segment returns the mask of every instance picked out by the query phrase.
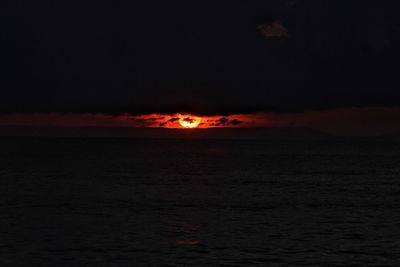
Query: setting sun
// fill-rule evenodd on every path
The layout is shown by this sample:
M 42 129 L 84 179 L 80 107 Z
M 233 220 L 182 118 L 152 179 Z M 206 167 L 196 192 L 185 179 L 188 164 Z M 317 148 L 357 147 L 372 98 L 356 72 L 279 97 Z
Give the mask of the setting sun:
M 216 115 L 209 116 L 188 114 L 189 113 L 177 113 L 169 114 L 151 113 L 153 114 L 135 115 L 124 115 L 119 117 L 115 116 L 105 117 L 105 115 L 98 117 L 103 120 L 108 119 L 118 120 L 118 123 L 124 122 L 125 123 L 132 127 L 140 127 L 163 128 L 182 129 L 199 128 L 203 129 L 212 128 L 238 128 L 261 127 L 265 126 L 269 119 L 264 113 L 254 114 L 248 114 Z M 1 123 L 1 115 L 0 117 L 0 125 Z
M 192 117 L 188 116 L 189 117 L 181 117 L 179 120 L 179 124 L 184 128 L 194 128 L 198 127 L 201 121 L 201 119 L 196 117 Z

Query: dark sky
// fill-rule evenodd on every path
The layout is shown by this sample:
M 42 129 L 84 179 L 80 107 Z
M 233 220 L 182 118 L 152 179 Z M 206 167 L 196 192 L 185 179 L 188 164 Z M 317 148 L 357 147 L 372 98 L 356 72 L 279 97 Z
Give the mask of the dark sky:
M 43 4 L 29 1 L 24 5 L 17 1 L 1 4 L 1 81 L 0 112 L 67 112 L 120 113 L 189 112 L 204 115 L 269 111 L 286 112 L 327 109 L 339 107 L 400 106 L 398 65 L 400 41 L 399 15 L 394 1 L 347 0 L 271 1 L 220 0 L 204 1 L 107 1 L 99 0 L 92 4 L 59 1 Z M 267 32 L 276 30 L 276 25 L 281 25 L 288 35 L 270 37 L 263 33 L 261 25 L 267 26 Z

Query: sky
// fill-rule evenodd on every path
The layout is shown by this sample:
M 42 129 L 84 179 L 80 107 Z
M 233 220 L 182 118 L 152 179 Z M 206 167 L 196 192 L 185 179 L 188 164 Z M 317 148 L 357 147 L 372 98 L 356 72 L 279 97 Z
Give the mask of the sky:
M 202 118 L 197 127 L 255 127 L 287 125 L 299 125 L 321 129 L 330 128 L 334 131 L 376 132 L 378 127 L 384 132 L 398 132 L 400 99 L 397 69 L 399 54 L 399 22 L 396 1 L 284 0 L 246 1 L 242 0 L 198 1 L 108 1 L 100 0 L 95 3 L 74 3 L 70 1 L 57 1 L 53 3 L 19 2 L 1 3 L 1 34 L 0 125 L 16 125 L 20 124 L 103 125 L 166 127 L 182 127 L 179 121 L 168 121 L 174 118 Z M 328 121 L 316 120 L 324 116 Z M 361 125 L 354 129 L 349 125 Z

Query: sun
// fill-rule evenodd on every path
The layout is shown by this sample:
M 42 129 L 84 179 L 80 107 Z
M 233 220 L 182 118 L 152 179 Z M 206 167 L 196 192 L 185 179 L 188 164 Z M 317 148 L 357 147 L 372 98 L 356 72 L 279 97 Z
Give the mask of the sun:
M 188 116 L 184 116 L 179 119 L 179 124 L 184 128 L 197 128 L 199 125 L 201 121 L 201 119 L 196 117 Z

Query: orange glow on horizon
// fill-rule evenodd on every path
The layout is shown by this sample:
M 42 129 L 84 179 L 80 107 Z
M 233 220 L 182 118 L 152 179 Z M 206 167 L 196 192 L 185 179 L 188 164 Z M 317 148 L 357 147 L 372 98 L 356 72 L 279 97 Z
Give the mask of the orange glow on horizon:
M 201 122 L 201 118 L 197 117 L 189 116 L 181 116 L 179 120 L 179 124 L 184 128 L 197 128 Z
M 128 120 L 131 122 L 132 126 L 137 127 L 165 128 L 180 129 L 192 129 L 199 128 L 203 129 L 212 128 L 220 128 L 259 127 L 265 125 L 265 117 L 259 114 L 236 114 L 223 116 L 219 115 L 207 116 L 202 116 L 185 113 L 165 114 L 157 114 L 152 114 L 133 116 L 126 115 Z
M 10 113 L 0 114 L 0 127 L 28 126 L 31 127 L 117 127 L 140 128 L 155 128 L 186 129 L 180 122 L 187 117 L 190 126 L 191 119 L 195 119 L 196 123 L 192 123 L 195 129 L 230 128 L 252 128 L 275 127 L 296 127 L 316 129 L 327 132 L 341 134 L 357 134 L 361 135 L 370 134 L 394 134 L 399 132 L 398 119 L 400 112 L 400 108 L 370 107 L 372 108 L 344 108 L 320 111 L 307 111 L 300 113 L 265 113 L 218 115 L 205 116 L 183 113 L 156 113 L 139 115 L 125 114 L 114 115 L 110 114 L 94 113 Z
M 155 113 L 151 114 L 139 115 L 122 114 L 120 115 L 81 113 L 77 114 L 41 113 L 35 113 L 31 114 L 0 114 L 0 125 L 40 126 L 51 127 L 57 126 L 72 127 L 139 127 L 183 129 L 198 128 L 204 129 L 211 128 L 237 128 L 262 127 L 272 122 L 271 117 L 265 114 L 242 114 L 222 115 L 202 116 L 185 113 L 165 114 Z

